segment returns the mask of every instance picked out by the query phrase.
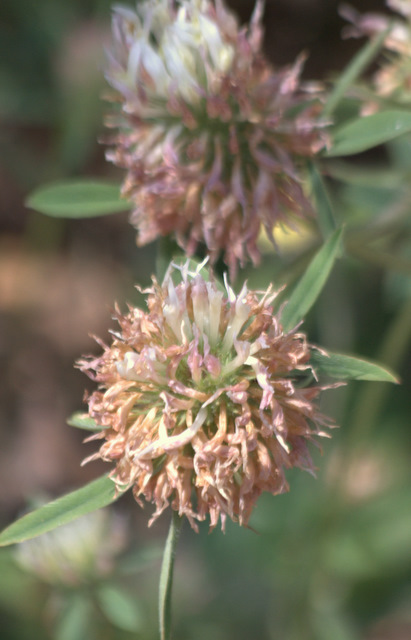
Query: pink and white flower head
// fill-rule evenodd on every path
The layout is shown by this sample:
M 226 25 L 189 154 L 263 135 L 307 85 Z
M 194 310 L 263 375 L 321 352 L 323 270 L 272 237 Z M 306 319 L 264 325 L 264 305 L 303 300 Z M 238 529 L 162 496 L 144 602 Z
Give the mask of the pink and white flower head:
M 402 18 L 395 18 L 391 15 L 385 15 L 376 13 L 360 14 L 351 7 L 344 5 L 341 11 L 342 15 L 353 24 L 343 31 L 346 36 L 360 37 L 366 35 L 371 36 L 388 30 L 384 43 L 384 51 L 386 60 L 375 74 L 373 80 L 376 92 L 378 96 L 402 103 L 411 103 L 411 0 L 386 0 L 387 7 L 401 14 Z M 367 106 L 368 111 L 377 110 L 378 104 Z
M 250 292 L 245 285 L 237 295 L 226 282 L 223 288 L 199 267 L 191 272 L 188 263 L 183 266 L 171 266 L 161 286 L 154 278 L 152 288 L 148 290 L 148 312 L 132 307 L 125 316 L 116 310 L 116 318 L 120 326 L 101 356 L 82 359 L 79 367 L 100 385 L 88 399 L 89 414 L 103 429 L 91 438 L 105 440 L 98 451 L 85 461 L 101 458 L 116 464 L 110 476 L 120 488 L 131 487 L 138 503 L 142 505 L 142 497 L 156 506 L 149 525 L 169 506 L 189 519 L 192 528 L 209 516 L 211 529 L 220 521 L 223 529 L 227 516 L 245 526 L 261 492 L 280 494 L 289 490 L 284 471 L 294 466 L 314 472 L 308 446 L 318 437 L 326 435 L 323 428 L 332 426 L 332 422 L 318 411 L 317 401 L 324 387 L 308 382 L 301 384 L 302 378 L 313 379 L 309 362 L 312 350 L 304 335 L 296 330 L 285 332 L 271 305 L 277 295 L 269 290 L 264 293 Z
M 240 28 L 234 15 L 225 8 L 222 0 L 140 0 L 135 11 L 124 7 L 114 8 L 113 23 L 114 44 L 107 73 L 107 80 L 115 90 L 112 99 L 120 103 L 119 111 L 109 119 L 108 125 L 119 130 L 106 157 L 128 171 L 121 192 L 132 202 L 134 209 L 131 220 L 138 230 L 138 244 L 143 245 L 161 236 L 174 234 L 180 246 L 190 255 L 203 243 L 212 263 L 222 254 L 232 273 L 249 259 L 258 262 L 257 238 L 262 224 L 271 238 L 273 226 L 280 224 L 291 225 L 294 216 L 310 215 L 311 207 L 303 191 L 298 165 L 302 159 L 313 156 L 325 143 L 325 133 L 318 120 L 319 102 L 314 103 L 312 94 L 302 90 L 299 78 L 303 62 L 301 56 L 292 67 L 273 70 L 261 52 L 263 0 L 258 0 L 249 26 Z

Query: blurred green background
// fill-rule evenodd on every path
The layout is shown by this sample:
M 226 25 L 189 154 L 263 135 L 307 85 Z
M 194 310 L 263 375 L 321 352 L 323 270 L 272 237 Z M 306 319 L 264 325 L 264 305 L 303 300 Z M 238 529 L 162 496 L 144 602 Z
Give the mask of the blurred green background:
M 402 386 L 358 382 L 328 393 L 323 408 L 341 425 L 323 445 L 323 455 L 314 453 L 319 470 L 317 479 L 296 470 L 289 474 L 291 493 L 278 497 L 262 496 L 248 530 L 229 523 L 226 534 L 203 527 L 197 536 L 186 525 L 178 548 L 174 600 L 174 637 L 179 640 L 409 640 L 411 636 L 411 470 L 410 391 L 411 273 L 410 212 L 411 142 L 403 139 L 349 162 L 325 165 L 339 221 L 347 224 L 347 256 L 340 261 L 305 326 L 311 341 L 334 350 L 342 350 L 377 359 L 394 368 L 402 378 Z M 36 186 L 55 179 L 81 175 L 122 179 L 120 173 L 104 161 L 104 147 L 96 142 L 104 136 L 104 44 L 109 42 L 110 3 L 106 0 L 3 0 L 0 9 L 0 358 L 2 375 L 0 389 L 0 525 L 5 526 L 33 502 L 78 487 L 107 469 L 96 462 L 80 470 L 79 462 L 95 448 L 81 443 L 83 435 L 65 425 L 66 417 L 82 407 L 83 390 L 93 386 L 72 364 L 82 355 L 96 350 L 90 333 L 106 338 L 113 304 L 139 301 L 133 284 L 147 285 L 155 268 L 155 245 L 136 250 L 135 233 L 124 214 L 98 219 L 70 221 L 50 219 L 25 209 L 24 198 Z M 24 560 L 15 549 L 0 550 L 0 627 L 2 640 L 155 639 L 156 635 L 157 584 L 161 549 L 169 523 L 167 514 L 148 531 L 146 514 L 126 495 L 106 518 L 121 521 L 122 543 L 117 546 L 111 526 L 85 522 L 83 534 L 75 529 L 26 550 Z M 339 39 L 343 22 L 337 14 L 338 3 L 330 0 L 267 0 L 265 50 L 275 64 L 290 63 L 303 48 L 311 51 L 304 75 L 312 80 L 334 77 L 361 43 Z M 301 274 L 319 239 L 309 233 L 301 238 L 286 237 L 280 259 L 267 251 L 260 269 L 246 271 L 251 286 L 279 285 Z M 362 11 L 383 9 L 383 2 L 354 0 L 351 4 Z M 252 1 L 230 2 L 244 20 L 250 15 Z M 65 564 L 76 556 L 82 569 L 73 579 Z M 94 545 L 84 551 L 84 540 L 94 540 Z

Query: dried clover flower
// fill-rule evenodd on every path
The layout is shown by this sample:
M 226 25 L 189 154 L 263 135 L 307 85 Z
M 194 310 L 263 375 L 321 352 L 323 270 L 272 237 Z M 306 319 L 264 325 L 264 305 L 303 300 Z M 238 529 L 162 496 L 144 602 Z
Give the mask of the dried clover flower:
M 303 62 L 301 56 L 292 67 L 273 70 L 261 52 L 263 0 L 258 0 L 249 26 L 240 29 L 234 15 L 225 8 L 222 0 L 141 0 L 135 10 L 116 6 L 113 18 L 114 49 L 111 53 L 106 79 L 116 91 L 110 99 L 121 104 L 118 113 L 109 119 L 108 125 L 121 130 L 111 141 L 114 146 L 107 154 L 108 159 L 128 171 L 121 193 L 133 203 L 132 222 L 138 230 L 138 244 L 143 245 L 159 237 L 174 233 L 179 244 L 191 256 L 200 242 L 205 245 L 212 263 L 222 254 L 233 276 L 238 265 L 251 258 L 256 263 L 260 257 L 256 241 L 262 224 L 271 239 L 273 227 L 280 223 L 292 226 L 293 216 L 303 217 L 312 213 L 310 204 L 303 191 L 297 166 L 301 159 L 313 156 L 325 143 L 324 127 L 318 122 L 319 102 L 314 103 L 312 94 L 302 89 L 299 78 Z
M 385 56 L 386 60 L 373 77 L 373 82 L 377 95 L 383 98 L 389 98 L 398 102 L 410 104 L 411 100 L 411 2 L 407 0 L 386 0 L 387 7 L 397 12 L 406 19 L 375 13 L 369 13 L 362 15 L 349 6 L 343 6 L 341 14 L 353 24 L 343 32 L 347 36 L 360 37 L 366 35 L 371 36 L 389 29 L 384 41 Z M 366 108 L 367 113 L 378 109 L 378 104 L 369 104 Z
M 289 490 L 284 471 L 294 466 L 314 472 L 308 446 L 318 436 L 324 436 L 323 427 L 332 426 L 332 422 L 318 411 L 316 401 L 324 387 L 301 381 L 312 374 L 309 362 L 312 348 L 296 329 L 285 333 L 279 319 L 273 312 L 272 303 L 277 294 L 268 290 L 263 294 L 249 291 L 245 284 L 237 296 L 226 282 L 224 290 L 212 279 L 203 278 L 199 268 L 192 272 L 187 264 L 182 267 L 171 266 L 162 286 L 154 279 L 152 288 L 148 290 L 148 313 L 134 307 L 125 315 L 115 310 L 120 329 L 100 357 L 83 359 L 78 366 L 101 386 L 88 399 L 90 417 L 105 428 L 91 438 L 105 439 L 99 451 L 85 461 L 101 458 L 116 464 L 111 476 L 119 487 L 132 487 L 137 503 L 142 504 L 142 497 L 156 506 L 149 525 L 169 506 L 188 518 L 193 528 L 209 514 L 211 529 L 221 520 L 223 530 L 227 516 L 243 525 L 247 524 L 256 501 L 262 492 L 280 494 Z M 173 283 L 179 272 L 181 283 Z

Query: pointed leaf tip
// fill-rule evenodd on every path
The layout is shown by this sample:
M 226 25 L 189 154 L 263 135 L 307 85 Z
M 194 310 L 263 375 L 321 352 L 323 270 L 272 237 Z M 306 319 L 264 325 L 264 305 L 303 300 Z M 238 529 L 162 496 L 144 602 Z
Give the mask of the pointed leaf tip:
M 336 353 L 329 353 L 326 355 L 317 351 L 311 355 L 311 363 L 316 371 L 319 373 L 343 380 L 347 379 L 382 382 L 387 382 L 399 384 L 399 379 L 390 371 L 386 368 L 375 362 L 352 356 Z

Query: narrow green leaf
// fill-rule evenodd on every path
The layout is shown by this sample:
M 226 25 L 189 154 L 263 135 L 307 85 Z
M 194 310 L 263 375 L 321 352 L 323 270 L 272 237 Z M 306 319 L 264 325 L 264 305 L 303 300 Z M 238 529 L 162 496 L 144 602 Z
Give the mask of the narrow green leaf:
M 86 413 L 80 412 L 76 412 L 67 419 L 67 424 L 74 427 L 79 428 L 86 430 L 93 431 L 99 431 L 106 428 L 98 424 Z
M 121 198 L 119 185 L 102 181 L 67 180 L 43 186 L 35 190 L 26 200 L 26 205 L 31 208 L 42 213 L 53 217 L 70 218 L 87 218 L 116 213 L 129 210 L 131 206 L 127 200 Z
M 324 118 L 329 118 L 345 94 L 347 90 L 357 79 L 373 60 L 381 48 L 387 34 L 391 27 L 377 35 L 366 44 L 352 59 L 350 63 L 342 73 L 330 94 L 328 99 L 324 107 L 323 114 Z
M 377 113 L 369 116 L 357 118 L 338 128 L 335 132 L 332 147 L 324 154 L 329 157 L 352 155 L 362 152 L 389 141 L 404 134 L 411 132 L 411 113 L 404 110 L 394 110 Z
M 322 177 L 317 168 L 313 162 L 309 162 L 309 172 L 311 180 L 312 190 L 316 205 L 316 207 L 319 223 L 324 239 L 327 239 L 331 233 L 335 231 L 336 227 L 335 218 L 330 198 Z
M 327 280 L 336 259 L 339 255 L 341 248 L 342 228 L 335 231 L 314 257 L 303 276 L 293 291 L 282 313 L 282 324 L 285 330 L 290 330 L 300 322 L 305 316 L 316 300 Z
M 98 589 L 97 595 L 101 609 L 111 623 L 115 626 L 123 630 L 133 632 L 141 631 L 143 627 L 143 615 L 142 608 L 139 602 L 131 598 L 128 594 L 116 587 L 111 585 L 107 585 Z
M 120 495 L 116 490 L 114 482 L 105 475 L 81 488 L 51 502 L 29 513 L 7 527 L 0 535 L 0 546 L 5 546 L 33 538 L 88 513 L 108 505 L 116 500 Z
M 327 355 L 314 351 L 311 357 L 311 363 L 317 372 L 323 374 L 340 379 L 350 379 L 397 383 L 398 379 L 386 368 L 374 362 L 360 358 L 349 356 L 343 354 L 331 353 Z

